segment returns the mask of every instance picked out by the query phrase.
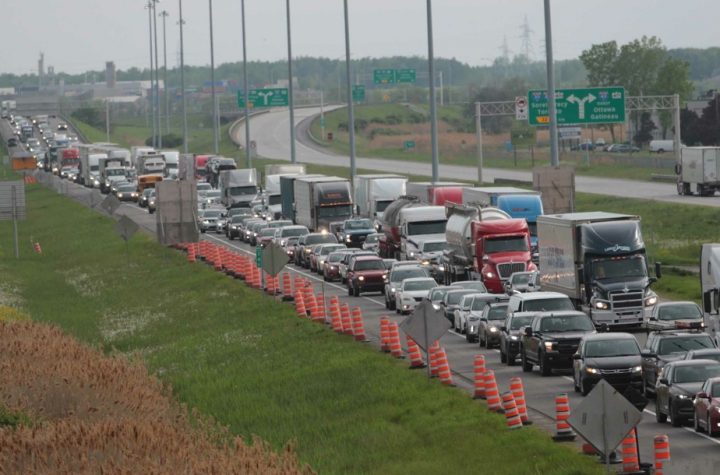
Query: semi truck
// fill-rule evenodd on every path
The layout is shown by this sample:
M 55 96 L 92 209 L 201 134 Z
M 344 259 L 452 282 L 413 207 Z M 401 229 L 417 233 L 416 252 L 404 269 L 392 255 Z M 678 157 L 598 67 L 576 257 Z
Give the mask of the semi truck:
M 79 172 L 80 176 L 80 181 L 84 186 L 92 188 L 94 187 L 98 188 L 100 187 L 99 164 L 100 159 L 108 158 L 106 153 L 93 153 L 91 148 L 81 148 Z
M 229 208 L 240 207 L 251 207 L 258 199 L 259 190 L 258 183 L 258 175 L 256 169 L 252 168 L 250 169 L 244 169 L 224 170 L 219 173 L 219 186 L 221 197 L 221 203 Z
M 408 182 L 406 188 L 406 192 L 408 196 L 414 196 L 423 202 L 432 204 L 435 199 L 433 190 L 446 187 L 461 188 L 466 185 L 456 182 Z M 457 198 L 457 203 L 460 203 L 460 198 Z
M 157 154 L 156 150 L 152 147 L 146 146 L 131 146 L 130 152 L 131 166 L 136 167 L 137 169 L 137 165 L 139 157 L 145 155 L 153 155 Z
M 446 233 L 448 247 L 443 256 L 443 267 L 445 271 L 445 282 L 449 284 L 456 280 L 481 280 L 489 291 L 495 293 L 505 293 L 504 284 L 514 272 L 536 271 L 536 267 L 532 260 L 529 227 L 524 219 L 511 218 L 506 212 L 497 208 L 451 204 L 447 206 L 448 222 Z
M 360 217 L 368 218 L 376 221 L 378 225 L 386 208 L 400 196 L 406 195 L 407 178 L 397 175 L 387 174 L 389 175 L 356 175 L 354 181 L 354 200 L 356 208 L 356 214 Z
M 305 174 L 305 165 L 266 165 L 265 169 L 263 195 L 262 203 L 268 216 L 274 219 L 279 219 L 282 215 L 282 203 L 281 180 L 282 176 L 296 176 Z
M 696 192 L 699 196 L 713 196 L 720 188 L 720 147 L 682 147 L 680 150 L 680 162 L 676 164 L 675 171 L 677 175 L 677 190 L 679 195 L 692 195 Z
M 399 259 L 401 246 L 400 219 L 400 211 L 408 207 L 415 207 L 423 205 L 417 196 L 402 195 L 386 207 L 380 220 L 382 235 L 379 239 L 379 253 L 382 257 Z
M 306 174 L 306 169 L 305 165 L 297 164 L 272 164 L 270 165 L 266 165 L 264 170 L 264 174 L 266 177 L 270 175 L 302 175 Z
M 322 176 L 318 177 L 298 177 L 294 182 L 295 224 L 307 226 L 311 231 L 329 231 L 331 222 L 343 221 L 351 217 L 353 212 L 353 205 L 349 181 L 343 178 L 331 176 Z
M 399 259 L 402 260 L 414 259 L 415 254 L 419 253 L 425 242 L 444 239 L 445 230 L 447 219 L 444 206 L 425 205 L 419 206 L 406 206 L 399 211 L 397 219 L 399 224 L 400 246 Z
M 207 161 L 206 166 L 206 179 L 214 188 L 218 188 L 219 186 L 220 173 L 224 171 L 233 170 L 237 169 L 235 159 L 218 156 L 214 156 Z M 257 179 L 254 183 L 257 184 Z
M 135 167 L 137 171 L 138 177 L 148 175 L 155 175 L 164 176 L 165 162 L 163 155 L 157 153 L 150 155 L 142 155 L 138 157 Z
M 99 167 L 100 185 L 100 189 L 102 193 L 109 193 L 111 190 L 113 185 L 126 179 L 126 169 L 124 165 L 125 163 L 122 158 L 107 157 L 105 158 L 101 158 L 98 163 Z
M 538 222 L 540 283 L 543 290 L 559 292 L 568 296 L 578 308 L 590 316 L 596 326 L 607 325 L 613 327 L 640 326 L 646 321 L 658 299 L 649 286 L 662 276 L 660 262 L 655 264 L 655 277 L 649 277 L 646 252 L 638 216 L 601 212 L 587 212 L 540 216 Z
M 294 188 L 296 179 L 318 177 L 324 176 L 317 174 L 306 174 L 304 175 L 288 175 L 280 177 L 281 209 L 282 218 L 295 222 L 295 199 Z
M 705 328 L 713 337 L 716 343 L 720 343 L 720 244 L 716 243 L 704 243 L 701 248 L 700 269 L 701 288 L 705 323 Z

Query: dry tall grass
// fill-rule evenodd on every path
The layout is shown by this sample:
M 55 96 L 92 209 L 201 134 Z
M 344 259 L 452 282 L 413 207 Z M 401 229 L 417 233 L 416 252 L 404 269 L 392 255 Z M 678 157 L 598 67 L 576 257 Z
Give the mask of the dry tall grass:
M 174 402 L 158 380 L 150 375 L 141 363 L 128 361 L 121 357 L 107 357 L 64 334 L 58 328 L 28 321 L 0 322 L 0 403 L 13 411 L 23 412 L 37 422 L 30 427 L 0 428 L 0 473 L 211 473 L 215 474 L 238 473 L 283 474 L 312 472 L 309 468 L 300 465 L 290 447 L 277 454 L 263 440 L 255 439 L 251 445 L 231 436 L 214 422 L 188 416 L 185 408 Z

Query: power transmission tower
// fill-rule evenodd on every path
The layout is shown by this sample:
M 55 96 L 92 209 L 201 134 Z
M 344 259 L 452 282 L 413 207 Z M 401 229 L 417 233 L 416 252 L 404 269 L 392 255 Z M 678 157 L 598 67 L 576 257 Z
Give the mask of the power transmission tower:
M 507 38 L 506 34 L 503 39 L 503 42 L 500 48 L 502 53 L 502 58 L 507 62 L 509 62 L 510 58 L 510 51 L 507 39 Z
M 521 49 L 527 61 L 531 61 L 532 47 L 532 34 L 535 32 L 530 28 L 528 20 L 527 15 L 525 15 L 523 24 L 520 26 L 521 34 L 520 36 L 521 40 Z

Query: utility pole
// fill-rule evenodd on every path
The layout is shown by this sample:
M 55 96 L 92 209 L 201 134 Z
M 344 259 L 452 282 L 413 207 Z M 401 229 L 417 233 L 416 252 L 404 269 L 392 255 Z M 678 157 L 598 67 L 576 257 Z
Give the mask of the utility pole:
M 252 155 L 250 139 L 249 97 L 249 86 L 247 66 L 246 30 L 245 15 L 245 0 L 241 0 L 241 13 L 243 52 L 243 84 L 245 107 L 244 106 L 245 124 L 245 139 L 246 159 L 247 167 L 252 169 Z
M 286 0 L 287 22 L 288 61 L 289 91 L 289 111 L 290 133 L 291 163 L 297 163 L 296 155 L 295 140 L 294 115 L 293 84 L 292 59 L 291 23 L 290 6 L 290 1 Z
M 350 185 L 354 191 L 354 179 L 356 174 L 355 137 L 354 106 L 352 96 L 350 46 L 348 7 L 348 0 L 344 0 L 344 13 L 345 35 L 346 70 L 346 83 L 347 89 L 346 94 L 348 106 L 348 123 L 350 155 Z
M 152 10 L 153 0 L 149 0 L 145 7 L 148 11 L 149 39 L 150 65 L 150 94 L 148 98 L 148 104 L 151 112 L 152 120 L 152 146 L 156 147 L 156 138 L 157 130 L 156 132 L 155 111 L 154 92 L 153 67 L 154 63 L 153 56 L 153 45 L 152 22 L 152 16 L 153 18 Z
M 217 128 L 217 115 L 215 85 L 214 54 L 213 22 L 213 17 L 212 0 L 209 1 L 210 38 L 211 68 L 211 91 L 212 111 L 213 133 L 213 146 L 214 154 L 219 154 L 219 136 Z
M 170 124 L 169 101 L 168 89 L 167 74 L 167 52 L 166 29 L 166 18 L 170 15 L 166 10 L 162 10 L 160 14 L 163 20 L 163 49 L 164 63 L 163 74 L 164 86 L 163 93 L 165 105 L 165 110 L 166 132 L 169 133 L 170 131 Z
M 431 129 L 432 157 L 432 181 L 437 182 L 439 178 L 439 157 L 438 148 L 437 125 L 436 96 L 435 85 L 434 56 L 433 47 L 432 14 L 432 0 L 427 0 L 427 19 L 428 41 L 429 84 L 430 111 Z
M 180 81 L 182 106 L 183 126 L 183 150 L 186 155 L 188 152 L 188 143 L 187 139 L 188 135 L 186 105 L 185 83 L 184 76 L 184 50 L 183 27 L 184 23 L 182 11 L 182 0 L 178 0 L 179 6 L 179 17 L 180 41 Z
M 550 0 L 544 0 L 545 30 L 547 82 L 547 89 L 549 109 L 550 129 L 551 161 L 551 166 L 555 167 L 559 167 L 558 135 L 557 124 L 556 106 L 553 53 L 552 42 L 551 11 L 550 4 Z
M 161 117 L 161 113 L 159 95 L 159 69 L 158 50 L 157 27 L 157 18 L 156 5 L 161 0 L 152 0 L 153 4 L 153 19 L 154 41 L 155 80 L 155 106 L 157 126 L 156 128 L 157 132 L 157 147 L 162 149 L 162 138 Z

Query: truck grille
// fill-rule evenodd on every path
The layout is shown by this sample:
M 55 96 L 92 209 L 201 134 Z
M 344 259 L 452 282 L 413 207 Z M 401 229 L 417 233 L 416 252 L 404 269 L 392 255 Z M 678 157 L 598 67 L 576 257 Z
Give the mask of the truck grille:
M 498 264 L 498 272 L 501 279 L 506 279 L 510 277 L 513 273 L 518 272 L 524 272 L 526 267 L 524 263 L 506 263 L 504 264 Z
M 633 291 L 631 292 L 614 292 L 610 294 L 610 299 L 612 310 L 617 311 L 636 309 L 643 307 L 643 291 Z
M 567 340 L 558 342 L 557 348 L 559 353 L 564 354 L 574 354 L 577 350 L 579 346 L 579 339 L 574 340 Z
M 632 372 L 632 368 L 622 368 L 620 369 L 604 369 L 600 370 L 600 373 L 604 375 L 612 375 L 629 374 Z

